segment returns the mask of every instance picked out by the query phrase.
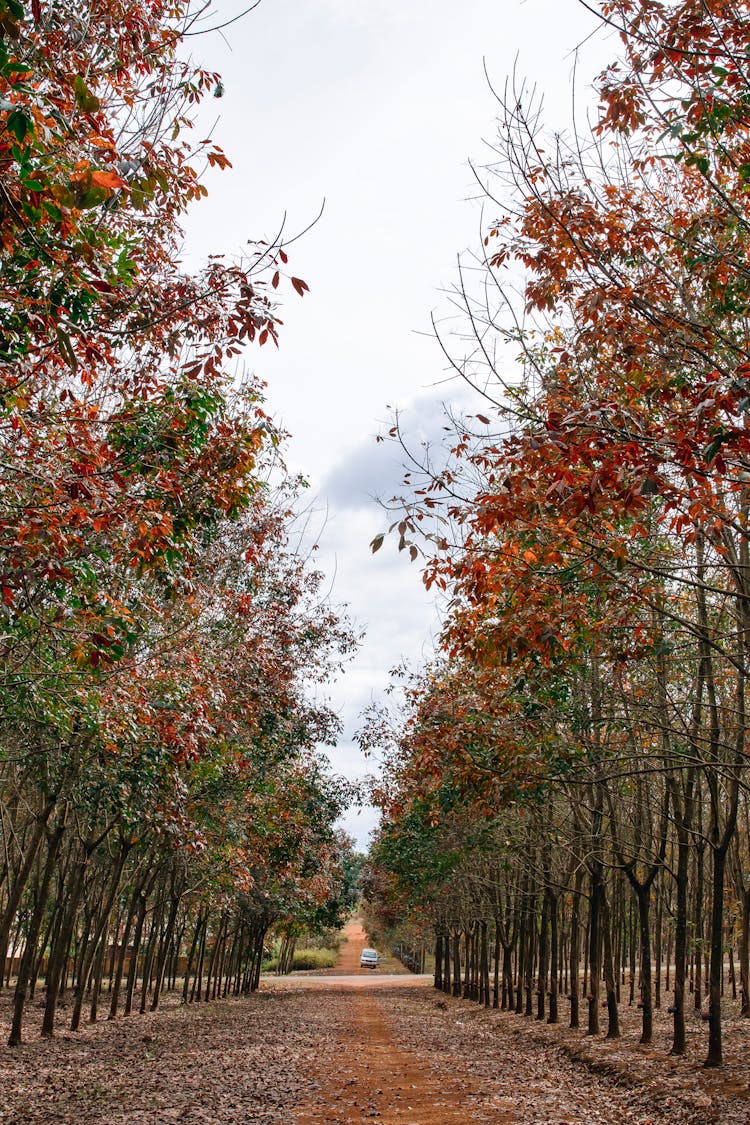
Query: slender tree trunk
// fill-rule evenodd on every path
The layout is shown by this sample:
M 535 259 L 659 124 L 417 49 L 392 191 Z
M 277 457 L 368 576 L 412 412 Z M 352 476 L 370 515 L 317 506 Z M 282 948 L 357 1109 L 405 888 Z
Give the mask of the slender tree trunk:
M 126 995 L 123 1015 L 126 1017 L 131 1016 L 134 992 L 137 978 L 137 968 L 143 929 L 147 910 L 148 895 L 142 889 L 138 894 L 138 910 L 126 985 Z
M 160 892 L 156 898 L 153 911 L 152 922 L 147 943 L 144 961 L 139 1009 L 139 1014 L 145 1014 L 147 1007 L 147 1002 L 151 984 L 152 971 L 157 941 L 161 923 L 161 911 L 163 903 L 163 896 Z
M 157 1011 L 161 994 L 169 949 L 173 938 L 180 901 L 180 897 L 173 895 L 171 899 L 171 907 L 165 934 L 158 954 L 154 985 L 154 990 L 151 1005 L 151 1011 Z
M 606 892 L 606 887 L 602 884 L 601 915 L 601 925 L 603 938 L 604 970 L 608 1016 L 608 1023 L 607 1038 L 611 1039 L 620 1037 L 619 1020 L 616 992 L 616 985 L 611 938 L 611 923 Z
M 537 982 L 537 1010 L 536 1019 L 542 1022 L 545 1018 L 546 1010 L 546 994 L 548 967 L 549 935 L 549 899 L 546 888 L 542 900 L 542 907 L 540 923 L 539 944 L 539 958 Z
M 104 972 L 104 965 L 107 949 L 107 932 L 105 931 L 99 943 L 99 951 L 93 969 L 93 986 L 91 994 L 91 1002 L 89 1014 L 89 1023 L 93 1023 L 97 1022 L 98 1012 L 98 1004 Z
M 600 1034 L 600 1019 L 599 1006 L 601 971 L 600 913 L 602 887 L 599 880 L 592 876 L 590 889 L 589 910 L 589 974 L 588 1023 L 587 1034 L 593 1036 Z
M 24 892 L 29 880 L 38 851 L 45 834 L 46 827 L 55 804 L 55 798 L 48 798 L 36 819 L 33 834 L 26 844 L 26 849 L 23 861 L 13 881 L 9 880 L 9 889 L 8 898 L 0 922 L 0 990 L 2 984 L 11 928 Z
M 659 1009 L 661 1005 L 661 981 L 662 959 L 662 930 L 663 926 L 662 903 L 662 896 L 660 891 L 657 896 L 657 910 L 655 932 L 654 954 L 655 966 L 654 995 L 654 1008 Z
M 523 1014 L 523 982 L 525 971 L 525 960 L 527 953 L 526 931 L 527 927 L 526 906 L 522 899 L 520 911 L 519 936 L 516 960 L 516 993 L 515 1014 Z
M 583 868 L 579 867 L 576 873 L 572 905 L 571 918 L 569 981 L 570 997 L 570 1029 L 578 1029 L 580 1025 L 579 1002 L 580 941 L 580 904 L 584 873 Z
M 721 982 L 723 966 L 723 906 L 726 853 L 726 848 L 715 846 L 712 850 L 712 895 L 709 988 L 709 1034 L 708 1053 L 704 1066 L 709 1067 L 720 1067 L 723 1061 L 722 1044 Z
M 43 1038 L 53 1037 L 56 1011 L 78 908 L 83 889 L 85 872 L 88 860 L 88 852 L 84 854 L 74 867 L 68 899 L 57 940 L 50 954 L 47 976 L 45 1006 L 41 1032 Z
M 442 969 L 443 947 L 443 935 L 437 931 L 435 938 L 434 967 L 434 988 L 437 990 L 442 990 Z
M 671 1054 L 679 1056 L 684 1054 L 686 1049 L 685 1000 L 685 988 L 688 950 L 688 896 L 689 842 L 687 832 L 682 829 L 678 835 L 678 850 L 676 880 L 675 951 L 673 1010 L 673 1039 Z
M 738 952 L 741 998 L 741 1017 L 746 1018 L 750 1017 L 750 890 L 743 888 L 741 892 L 742 901 L 741 925 L 738 946 Z
M 487 923 L 484 919 L 481 923 L 481 966 L 480 979 L 481 999 L 486 1009 L 490 1007 L 490 1001 L 489 967 L 488 950 L 488 927 Z
M 650 894 L 651 884 L 635 886 L 638 910 L 639 922 L 641 977 L 642 1031 L 640 1039 L 641 1044 L 651 1044 L 653 1040 L 653 1011 L 651 954 L 650 935 Z
M 493 987 L 493 999 L 492 1003 L 493 1009 L 499 1009 L 500 1005 L 500 961 L 502 945 L 501 944 L 499 919 L 495 918 L 494 960 Z
M 444 940 L 443 953 L 443 991 L 447 994 L 451 994 L 451 939 L 449 931 Z M 459 969 L 459 986 L 460 984 L 460 967 Z
M 120 849 L 110 883 L 108 894 L 100 916 L 93 940 L 84 945 L 84 955 L 82 960 L 73 1013 L 71 1020 L 71 1030 L 75 1031 L 79 1026 L 84 999 L 96 951 L 106 932 L 113 905 L 116 897 L 129 848 L 124 846 Z
M 555 1024 L 559 1022 L 558 1009 L 558 982 L 559 970 L 558 919 L 558 899 L 556 895 L 550 895 L 550 905 L 549 909 L 551 938 L 551 958 L 549 1000 L 549 1012 L 548 1023 Z
M 22 1041 L 22 1027 L 24 1010 L 29 982 L 36 955 L 36 947 L 46 906 L 55 865 L 65 828 L 65 817 L 48 837 L 47 855 L 38 894 L 30 920 L 24 950 L 19 968 L 14 996 L 12 1022 L 8 1045 L 12 1047 L 19 1045 Z
M 452 994 L 455 996 L 460 996 L 462 991 L 461 970 L 460 947 L 460 934 L 456 930 L 451 938 L 445 939 L 452 942 L 453 976 Z

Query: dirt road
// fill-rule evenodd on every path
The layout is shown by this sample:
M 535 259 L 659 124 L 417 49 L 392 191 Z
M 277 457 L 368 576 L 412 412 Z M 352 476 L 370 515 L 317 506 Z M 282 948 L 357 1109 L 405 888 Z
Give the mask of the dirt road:
M 388 1015 L 388 999 L 378 995 L 382 989 L 422 987 L 429 978 L 394 972 L 390 957 L 376 969 L 360 968 L 360 954 L 367 943 L 367 935 L 359 922 L 353 921 L 346 926 L 337 964 L 328 977 L 287 978 L 287 985 L 329 991 L 329 1002 L 340 1008 L 339 1016 L 348 1028 L 334 1067 L 316 1075 L 320 1086 L 314 1098 L 294 1112 L 295 1125 L 347 1125 L 355 1121 L 377 1121 L 395 1125 L 465 1125 L 468 1119 L 480 1122 L 488 1119 L 478 1114 L 476 1105 L 469 1113 L 467 1084 L 446 1081 L 425 1065 L 425 1060 L 396 1040 Z M 508 1118 L 495 1116 L 496 1125 L 502 1125 Z
M 388 1000 L 369 993 L 358 993 L 346 997 L 350 1010 L 350 1037 L 334 1070 L 318 1076 L 321 1086 L 314 1098 L 296 1111 L 294 1118 L 297 1125 L 349 1125 L 353 1122 L 374 1120 L 392 1125 L 466 1125 L 468 1121 L 479 1122 L 489 1121 L 477 1096 L 477 1084 L 441 1076 L 429 1066 L 425 1058 L 396 1039 L 389 1014 Z M 493 1124 L 501 1125 L 513 1119 L 502 1113 L 492 1117 Z
M 345 927 L 336 965 L 333 969 L 323 971 L 319 973 L 297 973 L 284 977 L 265 978 L 261 987 L 276 991 L 287 989 L 362 989 L 423 986 L 431 981 L 431 976 L 410 974 L 393 956 L 386 956 L 376 969 L 360 967 L 360 957 L 362 950 L 368 943 L 365 931 L 359 921 L 352 921 Z
M 373 970 L 359 970 L 359 953 L 366 936 L 354 924 L 332 975 L 265 979 L 260 991 L 246 998 L 185 1007 L 170 998 L 158 1013 L 84 1027 L 74 1035 L 64 1033 L 50 1042 L 32 1041 L 15 1050 L 0 1045 L 0 1124 L 7 1125 L 279 1125 L 573 1125 L 747 1125 L 749 1102 L 744 1091 L 706 1093 L 705 1072 L 684 1060 L 673 1060 L 658 1090 L 651 1080 L 626 1084 L 602 1069 L 595 1073 L 542 1036 L 532 1021 L 437 994 L 424 979 L 397 972 L 390 961 Z
M 612 1125 L 664 1125 L 690 1121 L 692 1125 L 708 1125 L 708 1116 L 681 1115 L 673 1105 L 663 1117 L 645 1091 L 634 1093 L 592 1074 L 557 1051 L 494 1025 L 480 1008 L 440 996 L 429 988 L 430 978 L 390 974 L 388 964 L 375 971 L 359 969 L 359 956 L 367 937 L 358 922 L 347 926 L 337 966 L 329 977 L 287 978 L 286 987 L 325 991 L 325 999 L 316 996 L 317 1013 L 327 1009 L 332 1034 L 325 1054 L 314 1061 L 315 1094 L 297 1106 L 292 1118 L 296 1125 L 362 1125 L 374 1121 L 384 1125 L 537 1125 Z
M 294 1114 L 297 1125 L 346 1125 L 354 1120 L 380 1120 L 402 1125 L 462 1125 L 467 1121 L 466 1089 L 447 1089 L 415 1053 L 398 1044 L 390 1027 L 383 1002 L 374 995 L 376 989 L 424 985 L 424 977 L 389 972 L 390 965 L 379 965 L 377 970 L 360 968 L 360 953 L 367 943 L 366 933 L 357 921 L 346 926 L 338 961 L 332 976 L 305 981 L 306 986 L 334 990 L 357 990 L 358 995 L 345 997 L 349 1022 L 348 1041 L 334 1070 L 327 1074 L 316 1097 Z
M 362 951 L 367 946 L 367 934 L 359 921 L 352 921 L 345 926 L 343 933 L 343 940 L 339 950 L 339 955 L 335 970 L 338 974 L 360 974 L 366 976 L 373 974 L 373 969 L 360 967 L 360 958 Z

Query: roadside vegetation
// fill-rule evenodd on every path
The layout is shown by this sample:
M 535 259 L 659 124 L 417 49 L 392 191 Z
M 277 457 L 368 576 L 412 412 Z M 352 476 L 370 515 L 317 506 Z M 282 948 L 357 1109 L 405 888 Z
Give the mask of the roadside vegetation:
M 484 252 L 464 263 L 456 293 L 466 334 L 441 341 L 455 369 L 478 392 L 475 415 L 447 415 L 448 459 L 412 454 L 410 492 L 393 503 L 400 548 L 421 559 L 425 584 L 445 591 L 447 611 L 438 653 L 428 665 L 396 683 L 403 705 L 371 713 L 360 740 L 385 754 L 384 776 L 373 788 L 383 819 L 366 874 L 369 905 L 383 929 L 434 949 L 436 987 L 539 1019 L 618 1038 L 621 1004 L 638 1007 L 640 1044 L 653 1042 L 655 1009 L 670 1007 L 672 1054 L 682 1054 L 699 1021 L 709 1068 L 723 1064 L 723 1012 L 750 1017 L 750 804 L 747 785 L 750 634 L 750 283 L 747 266 L 750 241 L 750 9 L 744 0 L 610 0 L 593 6 L 620 51 L 597 81 L 598 109 L 588 125 L 579 119 L 565 136 L 545 133 L 541 103 L 521 84 L 500 92 L 498 131 L 491 165 L 476 172 L 487 196 Z
M 201 101 L 222 96 L 221 78 L 194 63 L 189 46 L 222 21 L 218 7 L 201 2 L 0 0 L 0 447 L 0 989 L 11 990 L 9 1042 L 19 1044 L 43 983 L 41 1035 L 52 1037 L 64 1006 L 67 1025 L 157 1008 L 165 991 L 189 1002 L 245 993 L 256 988 L 268 932 L 333 924 L 341 905 L 351 847 L 333 828 L 350 795 L 315 749 L 336 740 L 339 719 L 310 693 L 333 675 L 356 645 L 351 628 L 323 597 L 321 575 L 291 546 L 303 482 L 288 476 L 281 459 L 283 437 L 263 407 L 263 385 L 241 366 L 244 348 L 278 345 L 281 295 L 303 296 L 308 285 L 291 273 L 284 244 L 250 243 L 235 260 L 215 256 L 191 274 L 180 264 L 183 216 L 206 194 L 202 172 L 230 166 L 227 156 L 193 127 Z

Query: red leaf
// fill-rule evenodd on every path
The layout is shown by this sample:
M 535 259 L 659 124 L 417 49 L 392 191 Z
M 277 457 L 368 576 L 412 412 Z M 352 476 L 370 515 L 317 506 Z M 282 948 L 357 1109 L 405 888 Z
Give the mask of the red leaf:
M 309 291 L 309 287 L 305 281 L 299 278 L 293 277 L 290 279 L 296 292 L 302 297 L 305 291 Z

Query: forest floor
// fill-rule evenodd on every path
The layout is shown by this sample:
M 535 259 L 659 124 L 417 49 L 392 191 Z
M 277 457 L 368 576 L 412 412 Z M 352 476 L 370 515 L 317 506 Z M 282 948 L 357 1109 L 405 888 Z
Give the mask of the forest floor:
M 705 1071 L 699 1064 L 697 1030 L 686 1059 L 668 1059 L 663 1029 L 653 1049 L 638 1047 L 634 1011 L 624 1011 L 627 1038 L 611 1043 L 436 994 L 424 979 L 397 972 L 391 961 L 373 970 L 358 969 L 363 932 L 350 926 L 337 967 L 329 973 L 264 979 L 261 990 L 248 998 L 184 1007 L 169 1003 L 158 1013 L 87 1026 L 74 1035 L 63 1030 L 50 1042 L 34 1039 L 37 1010 L 29 1012 L 29 1042 L 13 1050 L 0 1045 L 0 1124 L 5 1125 L 162 1125 L 366 1125 L 483 1125 L 747 1125 L 750 1116 L 750 1039 L 739 1020 L 728 1030 L 729 1060 L 723 1071 Z M 7 1002 L 0 1009 L 1 1042 Z

